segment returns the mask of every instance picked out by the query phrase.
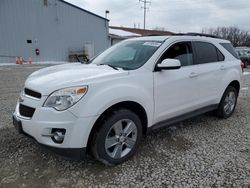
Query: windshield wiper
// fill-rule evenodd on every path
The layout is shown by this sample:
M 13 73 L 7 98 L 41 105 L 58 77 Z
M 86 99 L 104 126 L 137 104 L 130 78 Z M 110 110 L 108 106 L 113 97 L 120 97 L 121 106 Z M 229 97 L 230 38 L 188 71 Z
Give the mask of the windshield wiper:
M 114 69 L 115 70 L 120 70 L 118 68 L 112 65 L 108 64 L 97 64 L 100 65 L 105 65 L 110 67 Z

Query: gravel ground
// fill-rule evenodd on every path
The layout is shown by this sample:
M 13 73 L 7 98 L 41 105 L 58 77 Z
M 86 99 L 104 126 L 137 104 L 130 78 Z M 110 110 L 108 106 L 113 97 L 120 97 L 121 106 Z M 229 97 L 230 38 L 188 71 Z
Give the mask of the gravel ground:
M 32 72 L 43 67 L 42 66 L 26 65 L 24 66 L 0 67 L 0 120 L 0 187 L 110 187 L 243 187 L 250 188 L 250 182 L 250 94 L 247 89 L 241 93 L 236 110 L 233 116 L 226 120 L 220 120 L 210 114 L 206 114 L 192 119 L 166 129 L 162 129 L 151 133 L 144 139 L 138 152 L 132 159 L 121 165 L 114 167 L 107 167 L 92 159 L 84 161 L 69 161 L 46 151 L 29 139 L 17 133 L 12 124 L 11 115 L 15 107 L 16 101 L 19 93 L 27 76 Z M 250 87 L 250 75 L 244 78 L 245 87 Z

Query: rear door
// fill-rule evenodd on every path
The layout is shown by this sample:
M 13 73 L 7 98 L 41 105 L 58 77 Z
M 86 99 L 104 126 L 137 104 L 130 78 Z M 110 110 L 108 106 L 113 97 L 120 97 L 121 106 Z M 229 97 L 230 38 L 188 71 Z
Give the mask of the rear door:
M 193 44 L 195 51 L 195 62 L 198 66 L 199 72 L 199 84 L 198 84 L 200 87 L 198 91 L 199 93 L 199 98 L 201 102 L 201 106 L 207 106 L 209 105 L 218 103 L 218 98 L 222 97 L 221 96 L 221 88 L 224 87 L 223 82 L 223 75 L 225 71 L 224 56 L 217 47 L 213 44 L 208 42 L 198 41 L 194 41 Z

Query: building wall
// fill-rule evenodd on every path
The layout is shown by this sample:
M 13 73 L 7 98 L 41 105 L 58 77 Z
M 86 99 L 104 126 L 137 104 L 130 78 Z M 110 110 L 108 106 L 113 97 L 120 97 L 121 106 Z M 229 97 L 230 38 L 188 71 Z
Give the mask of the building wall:
M 58 0 L 48 0 L 48 6 L 45 7 L 44 0 L 0 0 L 0 62 L 13 62 L 14 58 L 4 58 L 3 55 L 10 56 L 21 56 L 25 59 L 31 56 L 34 61 L 67 61 L 68 59 L 69 51 L 76 50 L 82 50 L 86 44 L 93 44 L 94 54 L 98 54 L 109 46 L 108 31 L 108 24 L 107 20 L 78 9 Z M 35 52 L 36 47 L 40 50 L 40 55 L 36 57 Z M 32 40 L 31 44 L 27 44 L 27 40 Z

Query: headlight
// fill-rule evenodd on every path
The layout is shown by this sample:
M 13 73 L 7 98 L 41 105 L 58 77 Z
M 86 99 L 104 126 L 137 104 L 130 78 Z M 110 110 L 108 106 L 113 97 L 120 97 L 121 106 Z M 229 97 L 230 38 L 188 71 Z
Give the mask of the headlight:
M 51 94 L 50 95 L 46 100 L 43 106 L 46 107 L 50 107 L 54 108 L 59 111 L 62 111 L 67 109 L 75 104 L 87 93 L 88 89 L 88 87 L 86 86 L 81 86 L 79 87 L 72 87 L 59 90 L 56 91 Z

